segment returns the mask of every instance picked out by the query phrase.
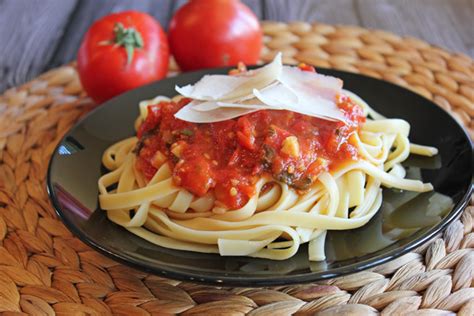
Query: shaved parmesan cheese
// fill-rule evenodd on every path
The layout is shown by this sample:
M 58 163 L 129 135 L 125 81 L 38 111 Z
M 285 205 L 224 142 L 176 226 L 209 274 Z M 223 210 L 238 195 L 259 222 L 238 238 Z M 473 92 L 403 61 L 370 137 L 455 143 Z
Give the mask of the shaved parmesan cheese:
M 333 77 L 305 71 L 295 67 L 284 66 L 281 75 L 278 79 L 282 84 L 294 92 L 298 97 L 298 104 L 287 104 L 289 110 L 303 114 L 335 120 L 345 121 L 343 114 L 336 105 L 336 97 L 341 94 L 343 82 L 340 79 Z
M 205 101 L 203 102 L 194 100 L 189 104 L 194 107 L 194 109 L 198 111 L 208 111 L 213 110 L 220 107 L 227 107 L 246 108 L 265 109 L 269 107 L 262 103 L 251 94 L 239 100 L 232 99 L 234 100 L 218 101 Z
M 291 89 L 281 84 L 268 89 L 264 89 L 260 91 L 254 89 L 254 95 L 261 101 L 277 110 L 280 109 L 288 110 L 306 115 L 329 119 L 330 120 L 339 120 L 344 121 L 344 117 L 341 111 L 337 107 L 334 102 L 324 99 L 317 95 L 316 94 L 310 95 L 302 93 L 297 94 Z
M 253 98 L 253 99 L 243 103 L 233 103 L 217 102 L 218 106 L 224 108 L 234 108 L 253 109 L 261 110 L 270 109 L 275 109 L 272 107 L 267 105 L 260 102 L 257 98 Z
M 193 107 L 194 110 L 203 112 L 217 109 L 219 106 L 217 102 L 218 101 L 195 101 L 195 100 L 190 103 L 186 106 L 190 106 Z
M 189 85 L 182 87 L 175 86 L 177 92 L 186 97 L 199 100 L 206 100 L 210 101 L 215 100 L 221 100 L 225 98 L 225 96 L 231 93 L 237 89 L 243 84 L 246 79 L 241 77 L 225 75 L 206 75 L 194 85 Z
M 253 94 L 263 103 L 275 108 L 279 109 L 283 109 L 287 107 L 291 104 L 295 104 L 299 102 L 298 97 L 295 92 L 286 87 L 281 84 L 265 88 L 260 91 L 256 89 L 253 90 Z
M 255 89 L 260 89 L 265 87 L 273 83 L 280 75 L 282 71 L 282 54 L 278 53 L 272 62 L 261 68 L 253 70 L 247 72 L 238 77 L 247 79 L 242 86 L 235 90 L 231 94 L 226 95 L 226 99 L 236 98 L 245 96 L 249 94 Z
M 330 101 L 335 102 L 337 94 L 341 94 L 343 84 L 342 80 L 331 76 L 327 76 L 302 70 L 296 67 L 284 66 L 280 76 L 279 76 L 278 80 L 283 84 L 299 94 L 304 93 L 310 95 L 317 95 L 322 98 Z
M 276 80 L 280 74 L 282 70 L 281 53 L 279 53 L 272 62 L 263 67 L 240 74 L 232 76 L 228 75 L 206 75 L 194 85 L 189 85 L 182 87 L 175 86 L 176 91 L 186 97 L 198 100 L 205 100 L 209 101 L 216 100 L 227 100 L 246 96 L 250 94 L 254 88 L 260 89 L 270 84 Z
M 205 123 L 216 122 L 230 119 L 260 110 L 287 110 L 310 116 L 331 120 L 346 121 L 343 113 L 336 105 L 337 98 L 342 92 L 342 83 L 340 79 L 315 73 L 304 71 L 297 67 L 281 66 L 281 54 L 278 54 L 271 63 L 258 69 L 249 71 L 236 76 L 216 75 L 206 75 L 194 85 L 188 85 L 181 88 L 176 86 L 176 90 L 185 96 L 194 100 L 175 114 L 176 118 L 195 123 Z
M 218 107 L 212 110 L 206 111 L 199 111 L 195 110 L 193 106 L 188 105 L 184 107 L 174 115 L 177 118 L 186 121 L 196 123 L 209 123 L 223 121 L 227 120 L 244 115 L 257 111 L 258 109 L 227 108 Z

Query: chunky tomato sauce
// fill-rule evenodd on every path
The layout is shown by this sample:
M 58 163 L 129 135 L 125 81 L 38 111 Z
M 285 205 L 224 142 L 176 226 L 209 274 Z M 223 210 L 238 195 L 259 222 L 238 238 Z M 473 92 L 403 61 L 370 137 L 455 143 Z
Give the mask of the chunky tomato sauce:
M 175 118 L 174 114 L 191 100 L 185 98 L 178 102 L 164 102 L 149 106 L 147 119 L 141 125 L 138 132 L 139 141 L 136 150 L 138 157 L 136 167 L 150 180 L 165 158 L 172 164 L 174 183 L 201 197 L 212 189 L 217 200 L 232 209 L 242 207 L 255 192 L 255 182 L 264 174 L 268 174 L 298 190 L 304 191 L 312 185 L 321 172 L 333 169 L 348 160 L 355 160 L 358 156 L 357 150 L 352 142 L 351 137 L 365 120 L 361 108 L 346 97 L 340 97 L 337 104 L 347 117 L 347 124 L 325 120 L 288 111 L 270 110 L 262 110 L 227 121 L 205 124 L 190 123 Z

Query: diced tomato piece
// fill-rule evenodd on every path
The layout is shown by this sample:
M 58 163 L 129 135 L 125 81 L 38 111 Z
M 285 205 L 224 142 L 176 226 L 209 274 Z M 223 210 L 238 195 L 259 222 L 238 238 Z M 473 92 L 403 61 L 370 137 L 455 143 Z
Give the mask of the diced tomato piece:
M 252 135 L 246 135 L 243 133 L 239 131 L 236 133 L 239 144 L 243 147 L 249 150 L 254 150 L 255 148 L 255 137 Z
M 237 124 L 238 131 L 236 132 L 237 139 L 240 145 L 245 148 L 252 151 L 255 149 L 255 125 L 250 122 L 250 121 L 247 116 L 243 116 L 238 119 Z
M 186 189 L 199 196 L 202 196 L 206 194 L 210 188 L 214 186 L 215 182 L 213 179 L 211 172 L 211 167 L 209 162 L 206 158 L 195 156 L 194 159 L 178 164 L 174 171 L 174 178 L 177 183 L 182 187 Z
M 253 196 L 255 194 L 255 190 L 254 185 L 250 183 L 249 178 L 242 177 L 238 173 L 232 172 L 224 178 L 219 181 L 219 186 L 215 186 L 214 192 L 217 200 L 222 201 L 228 206 L 234 209 L 240 208 L 246 204 L 252 195 Z
M 316 71 L 315 67 L 312 66 L 304 63 L 300 63 L 297 67 L 304 71 L 312 72 L 316 72 Z

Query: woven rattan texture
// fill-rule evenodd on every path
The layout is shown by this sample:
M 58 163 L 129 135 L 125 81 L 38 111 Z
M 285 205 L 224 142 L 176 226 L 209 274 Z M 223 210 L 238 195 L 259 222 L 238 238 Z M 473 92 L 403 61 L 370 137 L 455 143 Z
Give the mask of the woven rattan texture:
M 473 229 L 474 207 L 470 206 L 444 233 L 422 248 L 374 269 L 316 284 L 270 288 L 218 288 L 170 280 L 140 272 L 114 262 L 93 251 L 71 235 L 58 219 L 49 203 L 45 189 L 45 176 L 49 158 L 58 142 L 71 125 L 92 108 L 92 102 L 83 94 L 74 65 L 55 69 L 24 85 L 7 91 L 0 98 L 0 311 L 7 315 L 33 314 L 42 315 L 105 314 L 144 315 L 181 314 L 188 315 L 287 315 L 291 314 L 344 315 L 402 314 L 425 315 L 474 315 L 474 236 Z M 283 51 L 285 62 L 295 63 L 300 61 L 324 67 L 332 67 L 384 79 L 409 88 L 436 102 L 467 127 L 473 137 L 474 95 L 474 61 L 464 55 L 451 53 L 413 38 L 402 38 L 393 34 L 354 27 L 299 23 L 288 24 L 264 22 L 265 44 L 262 60 L 267 61 L 278 51 Z

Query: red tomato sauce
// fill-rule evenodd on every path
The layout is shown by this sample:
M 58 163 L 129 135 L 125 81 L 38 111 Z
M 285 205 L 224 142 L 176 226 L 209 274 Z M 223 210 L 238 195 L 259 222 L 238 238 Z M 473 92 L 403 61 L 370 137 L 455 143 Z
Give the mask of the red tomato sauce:
M 231 209 L 241 208 L 255 193 L 255 183 L 264 174 L 268 174 L 302 192 L 310 188 L 321 172 L 335 169 L 346 161 L 358 159 L 358 153 L 351 137 L 365 120 L 361 108 L 346 97 L 339 97 L 338 105 L 347 119 L 347 124 L 325 120 L 288 111 L 272 110 L 262 110 L 227 121 L 205 124 L 197 124 L 175 119 L 174 114 L 191 100 L 185 98 L 178 102 L 163 102 L 149 106 L 147 119 L 142 123 L 137 134 L 139 140 L 136 150 L 138 157 L 136 167 L 150 180 L 162 162 L 159 157 L 158 151 L 165 155 L 172 167 L 174 183 L 201 197 L 212 190 L 217 200 Z

